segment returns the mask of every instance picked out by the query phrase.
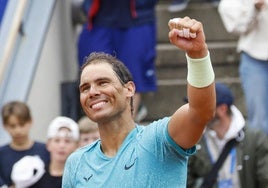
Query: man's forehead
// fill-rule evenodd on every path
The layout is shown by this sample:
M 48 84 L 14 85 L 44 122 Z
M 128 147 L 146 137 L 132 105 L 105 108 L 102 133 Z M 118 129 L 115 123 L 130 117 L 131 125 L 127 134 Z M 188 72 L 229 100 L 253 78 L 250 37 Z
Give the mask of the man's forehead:
M 111 71 L 113 71 L 112 65 L 104 61 L 100 61 L 102 62 L 94 63 L 90 64 L 85 67 L 84 68 L 82 72 L 87 71 L 96 70 L 94 71 L 98 70 Z
M 117 76 L 113 69 L 111 65 L 107 63 L 99 63 L 95 64 L 91 64 L 85 67 L 82 72 L 81 77 L 81 83 L 84 81 L 95 80 L 110 79 L 117 78 Z

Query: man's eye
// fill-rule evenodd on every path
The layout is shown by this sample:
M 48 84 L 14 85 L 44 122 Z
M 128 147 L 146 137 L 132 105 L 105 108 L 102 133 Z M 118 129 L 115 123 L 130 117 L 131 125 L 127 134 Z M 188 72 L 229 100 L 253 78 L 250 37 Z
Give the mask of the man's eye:
M 103 81 L 99 83 L 101 86 L 104 86 L 109 82 Z
M 80 92 L 85 93 L 89 91 L 90 87 L 85 87 L 81 88 Z

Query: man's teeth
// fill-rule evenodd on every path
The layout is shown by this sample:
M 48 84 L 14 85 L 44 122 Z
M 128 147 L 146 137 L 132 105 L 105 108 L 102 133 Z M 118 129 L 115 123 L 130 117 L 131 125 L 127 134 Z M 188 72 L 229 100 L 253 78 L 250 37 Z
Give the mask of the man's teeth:
M 106 103 L 104 102 L 99 102 L 101 103 L 97 103 L 93 105 L 92 106 L 93 110 L 95 108 L 98 108 L 104 105 Z

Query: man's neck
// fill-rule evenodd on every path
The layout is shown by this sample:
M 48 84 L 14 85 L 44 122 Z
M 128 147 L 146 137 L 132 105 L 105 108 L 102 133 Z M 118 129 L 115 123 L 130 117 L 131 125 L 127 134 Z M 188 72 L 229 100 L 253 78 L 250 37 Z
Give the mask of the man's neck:
M 125 122 L 110 122 L 109 125 L 105 124 L 106 125 L 99 125 L 100 136 L 101 138 L 101 148 L 103 153 L 107 156 L 112 157 L 116 155 L 116 154 L 120 148 L 123 142 L 128 135 L 135 127 L 135 123 L 132 119 L 131 121 Z

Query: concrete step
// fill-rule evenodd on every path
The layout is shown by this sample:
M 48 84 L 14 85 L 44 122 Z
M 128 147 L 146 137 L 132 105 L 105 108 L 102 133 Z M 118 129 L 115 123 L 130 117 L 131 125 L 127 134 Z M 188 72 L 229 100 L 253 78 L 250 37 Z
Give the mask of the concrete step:
M 244 97 L 239 78 L 238 69 L 239 56 L 236 51 L 237 37 L 234 36 L 227 33 L 223 25 L 216 8 L 208 3 L 201 2 L 198 0 L 192 0 L 185 11 L 174 13 L 169 13 L 168 8 L 170 1 L 165 1 L 161 0 L 157 8 L 158 38 L 157 50 L 156 69 L 158 81 L 158 91 L 154 93 L 148 93 L 143 95 L 143 101 L 148 110 L 148 115 L 144 121 L 151 121 L 166 116 L 172 115 L 178 107 L 184 104 L 183 98 L 186 96 L 186 75 L 187 71 L 185 53 L 179 50 L 168 42 L 168 33 L 169 29 L 167 24 L 170 18 L 188 16 L 200 20 L 203 24 L 210 53 L 216 77 L 216 81 L 220 81 L 226 83 L 232 90 L 236 99 L 235 104 L 242 112 L 246 117 L 246 110 L 244 102 Z
M 239 56 L 237 52 L 236 53 L 236 48 L 237 42 L 235 41 L 224 41 L 222 42 L 208 42 L 208 46 L 213 64 L 226 64 L 235 63 L 239 61 Z M 169 43 L 158 43 L 157 48 L 157 53 L 156 66 L 159 68 L 169 66 L 178 66 L 185 65 L 186 60 L 185 55 L 185 53 Z
M 178 79 L 175 78 L 171 79 L 166 79 L 158 80 L 158 90 L 154 93 L 147 93 L 142 96 L 143 102 L 145 106 L 146 106 L 148 110 L 148 114 L 145 121 L 151 121 L 165 116 L 169 116 L 173 114 L 178 108 L 180 106 L 184 104 L 183 98 L 185 97 L 187 92 L 186 89 L 186 79 L 178 78 Z M 236 67 L 231 67 L 227 67 L 229 68 L 224 67 L 216 69 L 216 75 L 220 75 L 217 73 L 219 72 L 226 77 L 216 77 L 216 81 L 219 81 L 227 84 L 232 90 L 235 97 L 235 105 L 241 110 L 244 115 L 246 114 L 246 110 L 244 102 L 244 97 L 239 78 L 236 76 L 233 77 L 229 75 L 227 77 L 226 73 L 233 72 L 231 73 L 235 74 Z M 186 68 L 182 71 L 177 72 L 177 75 L 180 75 L 180 72 L 183 72 L 181 75 L 186 73 Z M 167 71 L 170 72 L 172 71 Z
M 181 79 L 176 80 L 170 80 L 167 82 L 163 80 L 159 82 L 160 86 L 157 92 L 153 93 L 148 93 L 143 96 L 144 105 L 148 108 L 148 115 L 144 121 L 152 121 L 159 118 L 172 115 L 180 106 L 184 104 L 183 98 L 186 96 L 186 81 Z M 244 115 L 246 112 L 244 102 L 244 98 L 239 79 L 236 77 L 229 77 L 224 79 L 222 78 L 216 80 L 227 84 L 231 89 L 234 93 L 235 99 L 236 99 L 235 104 L 242 112 Z
M 194 18 L 202 22 L 203 24 L 204 30 L 206 34 L 206 40 L 209 41 L 232 41 L 237 40 L 237 37 L 228 33 L 227 32 L 224 27 L 220 17 L 218 13 L 217 8 L 207 3 L 190 3 L 186 10 L 179 12 L 172 13 L 168 11 L 168 4 L 166 4 L 160 3 L 157 7 L 157 13 L 158 35 L 158 42 L 161 43 L 168 43 L 168 33 L 169 29 L 168 26 L 168 22 L 171 18 L 188 16 L 192 18 Z
M 186 62 L 184 65 L 180 66 L 176 66 L 172 67 L 172 66 L 167 67 L 163 67 L 156 69 L 156 71 L 158 82 L 158 86 L 161 86 L 161 83 L 170 81 L 171 80 L 176 80 L 180 79 L 185 80 L 187 75 L 187 67 Z M 231 77 L 232 78 L 237 78 L 239 77 L 238 68 L 238 63 L 231 63 L 229 64 L 222 64 L 214 66 L 214 70 L 216 77 L 216 79 L 223 79 Z M 170 85 L 174 84 L 171 81 Z
M 185 64 L 185 54 L 177 50 L 177 48 L 170 44 L 168 37 L 168 33 L 169 29 L 167 24 L 170 19 L 176 17 L 181 17 L 188 16 L 199 20 L 203 23 L 207 41 L 213 63 L 221 64 L 222 63 L 233 63 L 238 61 L 239 57 L 236 51 L 237 37 L 226 32 L 216 7 L 212 6 L 210 3 L 206 3 L 192 0 L 186 10 L 181 12 L 171 13 L 168 10 L 168 6 L 167 1 L 161 1 L 157 7 L 157 14 L 158 36 L 158 41 L 157 50 L 158 54 L 156 62 L 157 66 L 167 66 L 176 64 L 181 63 Z

